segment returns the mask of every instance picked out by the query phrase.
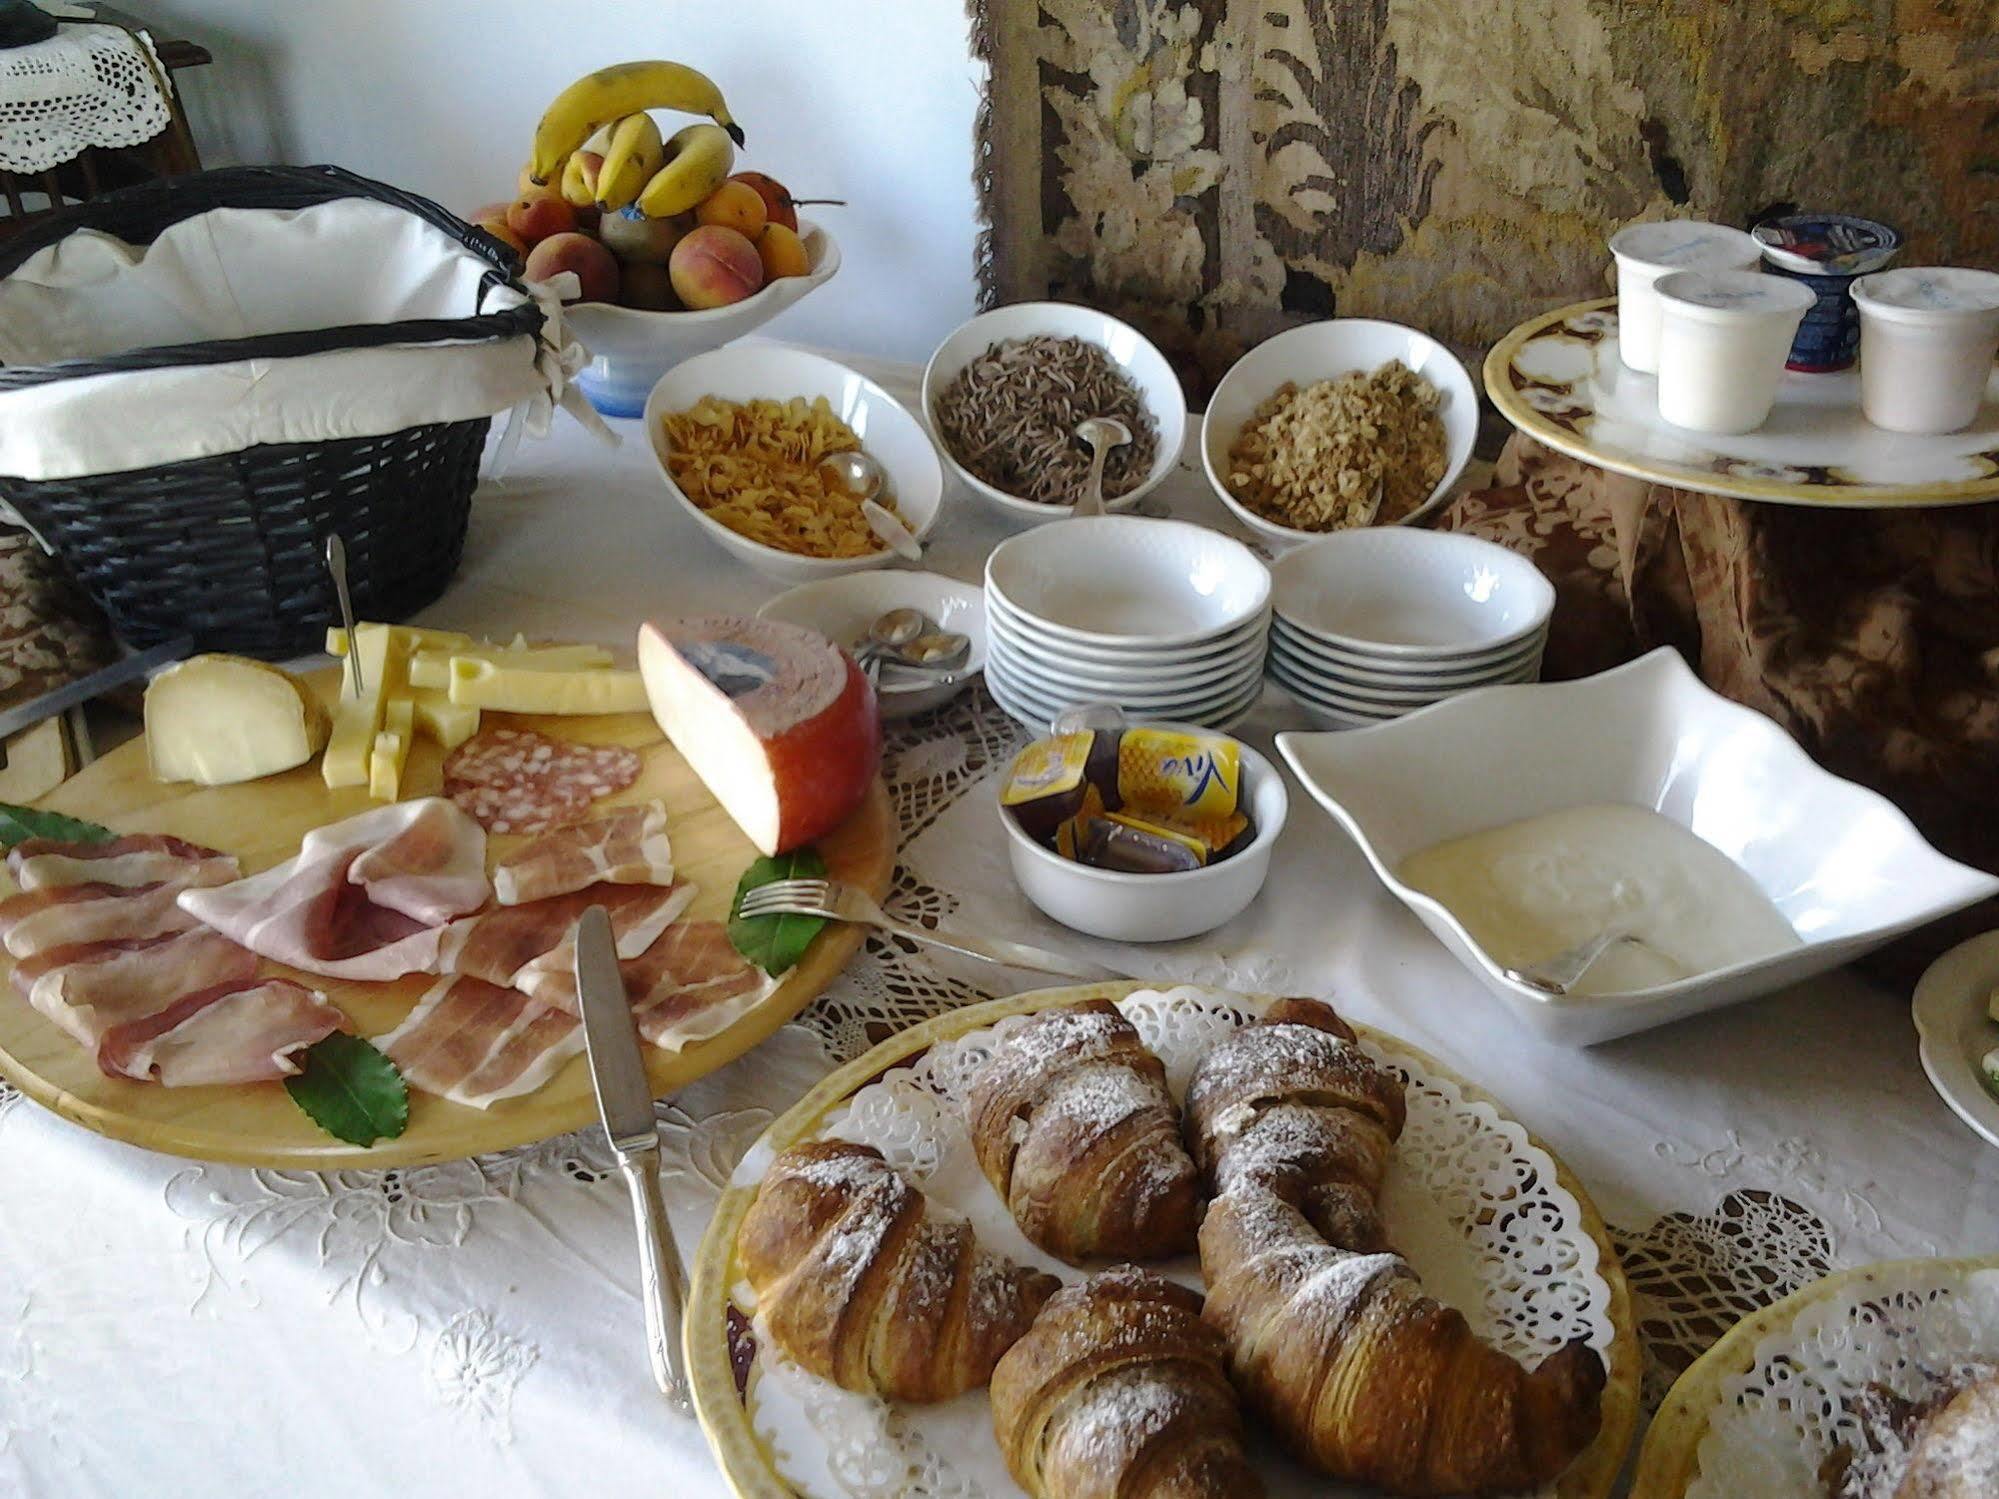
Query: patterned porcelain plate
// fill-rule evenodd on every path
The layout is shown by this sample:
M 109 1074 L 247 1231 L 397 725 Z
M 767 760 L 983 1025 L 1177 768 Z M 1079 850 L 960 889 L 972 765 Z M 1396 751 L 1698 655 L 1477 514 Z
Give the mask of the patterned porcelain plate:
M 1680 1376 L 1656 1416 L 1641 1451 L 1629 1499 L 1823 1499 L 1818 1465 L 1860 1431 L 1845 1402 L 1875 1381 L 1907 1397 L 1922 1393 L 1927 1371 L 1943 1371 L 1959 1360 L 1999 1358 L 1999 1255 L 1973 1259 L 1887 1262 L 1835 1273 L 1744 1319 Z
M 872 1144 L 939 1202 L 969 1219 L 984 1245 L 1073 1281 L 1079 1273 L 1030 1246 L 979 1171 L 962 1118 L 962 1094 L 994 1038 L 1033 1012 L 1098 996 L 1113 998 L 1165 1064 L 1176 1097 L 1214 1040 L 1260 1014 L 1271 999 L 1189 986 L 1163 990 L 1127 983 L 1044 991 L 966 1008 L 905 1031 L 830 1076 L 771 1126 L 739 1166 L 700 1247 L 687 1316 L 686 1344 L 697 1409 L 721 1468 L 739 1495 L 823 1499 L 973 1499 L 1020 1495 L 1001 1463 L 983 1390 L 937 1406 L 894 1405 L 844 1391 L 792 1365 L 764 1338 L 734 1251 L 738 1227 L 774 1154 L 806 1138 L 837 1137 Z M 1610 1491 L 1636 1423 L 1639 1356 L 1629 1295 L 1602 1221 L 1574 1177 L 1486 1095 L 1415 1050 L 1385 1035 L 1365 1032 L 1368 1049 L 1406 1078 L 1410 1114 L 1382 1200 L 1392 1234 L 1433 1293 L 1463 1310 L 1478 1330 L 1508 1352 L 1533 1361 L 1579 1335 L 1602 1353 L 1611 1369 L 1599 1439 L 1545 1495 L 1557 1499 L 1599 1499 Z M 1367 1492 L 1335 1484 L 1276 1455 L 1273 1441 L 1254 1444 L 1272 1499 L 1362 1499 Z M 1199 1265 L 1190 1257 L 1159 1268 L 1198 1287 Z
M 1961 944 L 1939 957 L 1920 978 L 1912 1001 L 1912 1016 L 1920 1038 L 1920 1061 L 1940 1097 L 1966 1124 L 1992 1145 L 1999 1146 L 1999 1096 L 1984 1083 L 1981 1058 L 1999 1046 L 1999 1025 L 1988 1016 L 1991 997 L 1999 991 L 1999 932 L 1989 932 Z
M 1526 322 L 1495 345 L 1484 364 L 1484 387 L 1501 413 L 1523 433 L 1577 459 L 1653 482 L 1701 492 L 1802 505 L 1931 506 L 1999 499 L 1999 368 L 1993 373 L 1986 403 L 1968 431 L 1938 437 L 1891 433 L 1867 424 L 1860 411 L 1858 372 L 1785 376 L 1772 416 L 1761 430 L 1738 436 L 1700 434 L 1673 426 L 1658 415 L 1655 378 L 1626 369 L 1618 357 L 1615 299 L 1578 303 Z

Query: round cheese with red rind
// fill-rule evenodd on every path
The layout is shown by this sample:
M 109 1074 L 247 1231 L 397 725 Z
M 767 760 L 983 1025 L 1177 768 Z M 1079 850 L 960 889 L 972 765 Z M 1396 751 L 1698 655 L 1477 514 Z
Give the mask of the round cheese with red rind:
M 639 665 L 654 716 L 669 739 L 756 847 L 767 856 L 801 846 L 833 831 L 859 808 L 880 768 L 880 719 L 872 687 L 845 652 L 819 633 L 786 622 L 738 616 L 702 616 L 647 624 L 639 631 Z

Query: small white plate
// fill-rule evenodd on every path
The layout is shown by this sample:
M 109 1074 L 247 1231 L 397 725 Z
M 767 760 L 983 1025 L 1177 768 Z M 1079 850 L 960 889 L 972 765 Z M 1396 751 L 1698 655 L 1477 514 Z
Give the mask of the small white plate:
M 1271 649 L 1282 648 L 1295 659 L 1359 681 L 1372 681 L 1379 685 L 1444 686 L 1489 679 L 1494 674 L 1508 671 L 1545 650 L 1547 634 L 1544 630 L 1515 645 L 1484 656 L 1452 658 L 1436 663 L 1414 659 L 1370 656 L 1323 644 L 1279 617 L 1272 618 Z
M 1189 522 L 1130 516 L 1073 519 L 1058 527 L 1039 527 L 1001 542 L 988 557 L 985 578 L 988 591 L 1049 637 L 1111 648 L 1183 646 L 1205 641 L 1251 623 L 1267 610 L 1273 589 L 1270 570 L 1242 542 Z
M 1373 528 L 1331 534 L 1290 550 L 1272 568 L 1275 611 L 1302 634 L 1369 657 L 1431 661 L 1464 656 L 1485 657 L 1509 651 L 1547 627 L 1555 603 L 1554 588 L 1530 560 L 1494 543 L 1462 534 L 1403 528 Z
M 1937 959 L 1917 982 L 1911 1015 L 1918 1032 L 1922 1066 L 1940 1097 L 1972 1129 L 1994 1146 L 1999 1146 L 1999 1099 L 1983 1084 L 1980 1062 L 1984 1054 L 1999 1047 L 1999 1024 L 1988 1018 L 1988 1002 L 1999 985 L 1999 932 L 1990 932 L 1957 945 Z
M 1266 340 L 1239 359 L 1216 386 L 1200 428 L 1203 465 L 1212 488 L 1231 512 L 1256 533 L 1281 544 L 1298 544 L 1324 534 L 1281 525 L 1248 509 L 1231 494 L 1224 481 L 1228 451 L 1257 407 L 1287 381 L 1301 387 L 1356 371 L 1372 371 L 1397 358 L 1438 387 L 1444 398 L 1440 413 L 1444 429 L 1445 469 L 1426 501 L 1396 523 L 1407 524 L 1430 514 L 1441 505 L 1470 460 L 1478 425 L 1478 402 L 1469 373 L 1448 348 L 1422 332 L 1390 322 L 1364 319 L 1332 319 L 1296 327 Z
M 1138 389 L 1157 430 L 1157 445 L 1151 470 L 1139 486 L 1110 502 L 1115 509 L 1135 504 L 1156 487 L 1177 464 L 1184 438 L 1188 405 L 1176 375 L 1161 351 L 1130 325 L 1095 309 L 1055 301 L 1012 304 L 976 316 L 950 334 L 932 355 L 923 374 L 920 400 L 933 432 L 937 431 L 936 402 L 961 369 L 997 342 L 1045 334 L 1072 337 L 1100 347 Z M 1074 506 L 1045 504 L 1011 495 L 979 479 L 961 466 L 940 434 L 937 446 L 951 472 L 974 494 L 1018 518 L 1043 522 L 1070 517 Z
M 801 585 L 770 599 L 757 612 L 760 617 L 778 619 L 819 631 L 851 652 L 877 618 L 893 608 L 919 608 L 946 629 L 967 635 L 971 653 L 955 684 L 917 687 L 878 687 L 877 697 L 883 719 L 900 719 L 936 708 L 959 694 L 985 668 L 988 646 L 983 590 L 976 586 L 930 572 L 891 570 L 850 574 Z

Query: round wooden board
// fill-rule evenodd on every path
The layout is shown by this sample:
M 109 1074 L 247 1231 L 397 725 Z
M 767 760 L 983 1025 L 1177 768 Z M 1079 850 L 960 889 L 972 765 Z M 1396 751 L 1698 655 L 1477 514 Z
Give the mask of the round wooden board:
M 9 984 L 0 984 L 0 1073 L 30 1098 L 101 1134 L 146 1148 L 199 1159 L 270 1167 L 330 1170 L 433 1163 L 535 1142 L 585 1126 L 598 1116 L 585 1058 L 577 1056 L 540 1090 L 481 1111 L 411 1089 L 410 1120 L 404 1135 L 362 1149 L 334 1139 L 302 1115 L 279 1084 L 171 1089 L 105 1077 L 89 1052 L 27 1005 Z M 171 833 L 237 855 L 248 874 L 291 858 L 307 832 L 376 805 L 362 788 L 327 789 L 316 763 L 248 784 L 213 788 L 155 782 L 149 773 L 143 738 L 136 738 L 90 765 L 38 804 L 123 831 Z M 666 803 L 676 873 L 700 887 L 690 917 L 725 919 L 738 879 L 758 853 L 646 714 L 561 718 L 490 714 L 485 722 L 536 728 L 557 738 L 641 748 L 645 762 L 637 784 L 596 807 L 657 799 Z M 643 1047 L 654 1092 L 662 1097 L 743 1054 L 797 1014 L 838 974 L 864 939 L 861 927 L 834 924 L 825 929 L 766 1003 L 721 1034 L 675 1053 Z M 895 863 L 895 824 L 886 791 L 878 781 L 855 817 L 817 845 L 833 876 L 885 896 Z M 418 975 L 389 984 L 359 984 L 299 974 L 345 1010 L 362 1036 L 382 1035 L 401 1019 L 433 979 Z M 435 744 L 419 739 L 403 782 L 408 798 L 438 793 L 443 755 Z M 339 674 L 330 668 L 311 679 L 330 703 L 339 689 Z M 522 840 L 495 836 L 488 855 L 495 858 Z M 0 980 L 12 962 L 0 952 Z
M 795 1491 L 778 1474 L 738 1392 L 725 1312 L 732 1287 L 742 1279 L 735 1252 L 738 1232 L 758 1189 L 739 1174 L 722 1194 L 695 1257 L 683 1329 L 683 1345 L 696 1412 L 724 1476 L 739 1499 L 795 1499 Z M 1119 981 L 1029 992 L 955 1010 L 906 1029 L 826 1077 L 765 1130 L 751 1150 L 767 1158 L 813 1136 L 826 1113 L 897 1066 L 907 1065 L 933 1045 L 994 1024 L 1005 1017 L 1158 987 L 1143 981 Z M 1530 1133 L 1527 1138 L 1554 1162 L 1559 1183 L 1576 1198 L 1597 1249 L 1599 1270 L 1609 1285 L 1614 1338 L 1598 1436 L 1555 1483 L 1555 1499 L 1607 1499 L 1622 1467 L 1637 1422 L 1642 1357 L 1629 1288 L 1605 1223 L 1582 1184 L 1546 1144 Z M 1428 1069 L 1457 1083 L 1466 1098 L 1481 1101 L 1510 1118 L 1501 1102 L 1400 1038 L 1383 1037 Z M 1362 1035 L 1381 1034 L 1359 1026 Z
M 1762 1339 L 1789 1326 L 1808 1308 L 1843 1291 L 1857 1282 L 1882 1281 L 1885 1290 L 1893 1288 L 1897 1270 L 1918 1265 L 1927 1273 L 1950 1269 L 1966 1274 L 1999 1269 L 1999 1255 L 1949 1260 L 1922 1260 L 1882 1262 L 1833 1273 L 1742 1319 L 1677 1378 L 1647 1432 L 1633 1477 L 1630 1499 L 1681 1499 L 1700 1475 L 1700 1448 L 1721 1398 L 1723 1381 L 1750 1370 Z

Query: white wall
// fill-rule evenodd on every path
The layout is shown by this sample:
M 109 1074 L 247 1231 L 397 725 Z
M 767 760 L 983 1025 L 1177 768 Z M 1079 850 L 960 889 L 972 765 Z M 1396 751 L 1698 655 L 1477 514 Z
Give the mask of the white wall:
M 140 13 L 211 48 L 216 64 L 179 75 L 204 162 L 333 162 L 432 197 L 461 212 L 510 195 L 545 102 L 581 72 L 626 58 L 667 57 L 701 68 L 720 84 L 748 139 L 738 164 L 771 173 L 800 196 L 846 198 L 848 207 L 812 209 L 840 240 L 844 263 L 839 277 L 768 326 L 774 336 L 919 360 L 973 310 L 974 195 L 970 179 L 977 80 L 959 0 L 299 0 L 145 0 Z

